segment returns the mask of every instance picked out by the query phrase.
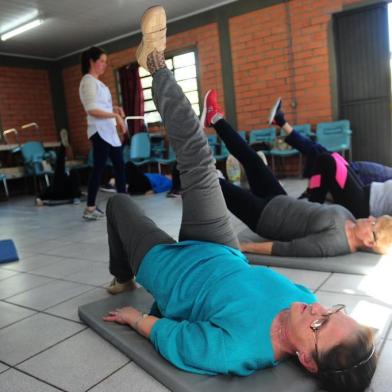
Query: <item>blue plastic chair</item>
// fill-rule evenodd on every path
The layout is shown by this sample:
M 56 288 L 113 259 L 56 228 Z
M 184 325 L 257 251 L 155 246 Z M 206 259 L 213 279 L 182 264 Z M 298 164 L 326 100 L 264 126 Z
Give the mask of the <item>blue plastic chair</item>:
M 258 143 L 267 143 L 272 145 L 270 146 L 273 146 L 276 140 L 276 135 L 275 128 L 264 128 L 266 129 L 251 130 L 249 134 L 249 144 L 252 145 Z M 269 150 L 265 150 L 261 149 L 265 155 L 269 155 Z
M 37 192 L 37 176 L 44 176 L 47 186 L 50 186 L 48 174 L 49 175 L 53 174 L 53 170 L 49 170 L 44 167 L 43 161 L 49 159 L 56 160 L 56 155 L 54 151 L 45 151 L 42 143 L 37 141 L 30 141 L 21 145 L 20 149 L 24 164 L 25 168 L 26 175 L 33 176 L 34 180 L 34 184 L 35 192 Z
M 283 160 L 285 158 L 299 155 L 298 175 L 301 176 L 302 172 L 302 154 L 298 150 L 293 148 L 289 148 L 285 150 L 278 149 L 273 147 L 270 152 L 272 163 L 272 171 L 275 173 L 276 168 L 275 163 L 275 156 Z M 303 124 L 299 125 L 296 125 L 292 127 L 303 136 L 308 138 L 312 135 L 311 128 L 311 124 Z M 285 137 L 285 133 L 282 129 L 281 132 L 280 137 Z
M 349 153 L 349 159 L 351 162 L 352 158 L 351 136 L 352 132 L 350 128 L 350 124 L 349 120 L 341 120 L 339 121 L 318 123 L 316 129 L 316 141 L 323 146 L 328 150 L 332 152 L 341 152 L 343 156 L 347 150 Z
M 224 160 L 228 157 L 230 153 L 226 145 L 222 139 L 220 142 L 220 153 L 215 155 L 215 157 L 216 161 L 220 161 Z
M 171 145 L 169 145 L 168 154 L 166 158 L 164 157 L 158 158 L 154 158 L 154 163 L 155 161 L 158 165 L 158 170 L 161 175 L 161 166 L 164 165 L 169 165 L 173 164 L 176 160 L 175 152 L 174 151 Z
M 131 140 L 130 155 L 130 159 L 135 165 L 139 166 L 150 163 L 155 161 L 151 157 L 151 147 L 149 134 L 146 132 L 141 132 L 133 135 Z

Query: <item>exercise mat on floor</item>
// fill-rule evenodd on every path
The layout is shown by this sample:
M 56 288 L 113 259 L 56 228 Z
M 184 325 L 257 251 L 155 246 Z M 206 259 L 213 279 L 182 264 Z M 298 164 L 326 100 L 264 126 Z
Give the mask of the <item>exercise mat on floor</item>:
M 152 297 L 142 288 L 133 291 L 116 295 L 90 304 L 79 306 L 79 315 L 82 320 L 100 335 L 111 343 L 169 389 L 175 392 L 258 392 L 262 391 L 275 392 L 313 392 L 320 391 L 315 379 L 299 366 L 294 359 L 283 362 L 275 368 L 263 369 L 247 377 L 227 376 L 210 376 L 198 375 L 181 371 L 173 366 L 156 352 L 150 341 L 144 338 L 127 326 L 102 321 L 102 317 L 111 310 L 130 305 L 144 312 L 148 313 L 153 301 Z M 389 326 L 389 317 L 384 324 Z M 386 311 L 391 313 L 390 308 Z

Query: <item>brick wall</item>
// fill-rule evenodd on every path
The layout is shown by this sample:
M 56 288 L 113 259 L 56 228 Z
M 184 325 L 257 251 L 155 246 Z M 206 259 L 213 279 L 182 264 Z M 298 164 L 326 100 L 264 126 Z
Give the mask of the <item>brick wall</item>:
M 53 141 L 58 140 L 57 132 L 55 126 L 49 80 L 48 71 L 44 70 L 9 67 L 0 67 L 0 112 L 3 129 L 14 128 L 18 130 L 21 142 L 38 137 L 32 129 L 21 131 L 20 126 L 27 123 L 35 122 L 39 125 L 43 141 Z
M 318 122 L 333 120 L 329 44 L 328 34 L 331 29 L 332 14 L 341 11 L 344 5 L 359 2 L 354 0 L 295 0 L 231 18 L 230 25 L 236 105 L 237 125 L 239 129 L 248 130 L 268 127 L 266 122 L 271 105 L 279 95 L 283 98 L 288 121 L 295 124 L 310 123 L 314 129 Z M 294 174 L 298 170 L 297 159 L 285 160 L 285 173 Z
M 231 38 L 238 127 L 247 130 L 266 127 L 266 121 L 269 109 L 276 97 L 281 96 L 284 100 L 288 120 L 297 123 L 310 122 L 313 126 L 318 122 L 332 120 L 331 76 L 329 67 L 330 55 L 328 45 L 328 30 L 332 14 L 341 11 L 344 5 L 359 2 L 354 0 L 294 0 L 233 18 L 229 21 Z M 297 103 L 294 109 L 290 105 L 293 99 Z
M 200 86 L 202 95 L 210 88 L 216 88 L 223 102 L 223 85 L 222 81 L 219 44 L 218 29 L 216 24 L 212 24 L 167 37 L 167 52 L 193 47 L 197 48 L 199 62 L 200 82 Z M 79 99 L 78 89 L 81 76 L 80 65 L 74 65 L 63 70 L 63 76 L 65 89 L 65 93 L 71 140 L 74 150 L 78 154 L 86 154 L 90 148 L 86 134 L 86 117 Z M 113 101 L 117 104 L 117 93 L 116 89 L 114 71 L 122 66 L 136 61 L 135 55 L 136 47 L 114 53 L 108 55 L 109 67 L 101 79 L 111 90 Z

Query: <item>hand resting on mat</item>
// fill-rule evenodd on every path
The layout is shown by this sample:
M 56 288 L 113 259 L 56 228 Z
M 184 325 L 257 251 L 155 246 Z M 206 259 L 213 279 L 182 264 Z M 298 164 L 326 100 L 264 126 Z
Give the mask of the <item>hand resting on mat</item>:
M 151 330 L 153 326 L 158 319 L 157 317 L 144 314 L 138 310 L 130 306 L 120 308 L 109 312 L 107 316 L 103 317 L 103 321 L 114 322 L 124 325 L 128 325 L 141 335 L 148 338 L 150 335 Z

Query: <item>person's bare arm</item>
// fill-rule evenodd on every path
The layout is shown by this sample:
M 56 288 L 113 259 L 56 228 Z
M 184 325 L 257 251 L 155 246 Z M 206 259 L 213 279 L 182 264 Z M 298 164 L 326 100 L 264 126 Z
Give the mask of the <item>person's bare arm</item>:
M 107 316 L 103 317 L 103 321 L 116 322 L 120 324 L 128 325 L 141 335 L 147 338 L 149 338 L 152 329 L 154 325 L 159 319 L 157 317 L 144 314 L 138 310 L 130 306 L 118 309 L 109 312 Z
M 272 253 L 273 242 L 271 241 L 267 241 L 269 242 L 256 242 L 258 243 L 252 242 L 244 243 L 240 243 L 240 247 L 243 252 L 256 253 L 256 254 L 271 255 Z
M 107 112 L 100 109 L 92 109 L 87 111 L 88 114 L 92 116 L 97 118 L 104 119 L 114 118 L 116 122 L 117 127 L 121 133 L 125 134 L 126 130 L 125 123 L 121 115 L 117 113 Z

